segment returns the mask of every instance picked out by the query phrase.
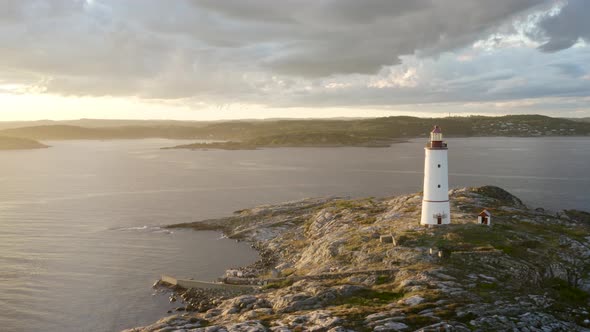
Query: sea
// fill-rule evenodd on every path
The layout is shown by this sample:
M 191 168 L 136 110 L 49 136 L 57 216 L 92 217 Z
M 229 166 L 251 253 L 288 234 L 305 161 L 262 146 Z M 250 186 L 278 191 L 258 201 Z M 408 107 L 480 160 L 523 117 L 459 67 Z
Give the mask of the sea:
M 233 211 L 258 205 L 323 196 L 360 197 L 382 197 L 422 191 L 425 139 L 415 139 L 386 148 L 279 148 L 244 151 L 198 150 L 161 150 L 187 141 L 149 139 L 143 140 L 69 141 L 44 142 L 53 147 L 40 150 L 0 151 L 0 331 L 114 331 L 149 324 L 163 317 L 178 304 L 169 303 L 167 294 L 155 291 L 150 287 L 163 274 L 203 280 L 215 280 L 226 269 L 254 262 L 259 256 L 248 244 L 223 238 L 221 233 L 163 228 L 167 224 L 183 223 L 231 215 Z M 449 151 L 450 187 L 493 185 L 502 187 L 519 197 L 531 207 L 551 210 L 570 209 L 590 210 L 590 137 L 547 137 L 539 138 L 448 138 Z

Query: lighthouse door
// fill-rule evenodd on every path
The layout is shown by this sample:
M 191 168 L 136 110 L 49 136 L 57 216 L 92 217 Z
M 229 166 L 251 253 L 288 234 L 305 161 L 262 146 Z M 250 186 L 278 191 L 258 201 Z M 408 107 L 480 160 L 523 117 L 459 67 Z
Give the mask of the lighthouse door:
M 440 216 L 437 216 L 437 224 L 442 224 L 442 216 L 438 215 Z

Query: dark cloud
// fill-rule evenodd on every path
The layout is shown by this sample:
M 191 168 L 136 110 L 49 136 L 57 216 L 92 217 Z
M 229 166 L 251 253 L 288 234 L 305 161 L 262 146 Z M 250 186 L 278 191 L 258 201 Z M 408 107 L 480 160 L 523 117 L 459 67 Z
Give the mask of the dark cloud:
M 517 85 L 522 74 L 503 67 L 492 71 L 493 61 L 509 61 L 507 56 L 483 63 L 448 62 L 444 71 L 433 65 L 431 77 L 403 77 L 404 72 L 388 72 L 389 66 L 404 65 L 403 58 L 417 56 L 424 60 L 467 46 L 481 38 L 485 38 L 517 16 L 549 8 L 550 0 L 452 0 L 444 1 L 422 0 L 282 0 L 182 0 L 172 1 L 150 0 L 5 0 L 0 3 L 0 82 L 26 82 L 43 86 L 51 93 L 66 95 L 109 95 L 164 99 L 191 98 L 209 102 L 247 102 L 270 105 L 370 105 L 491 98 L 505 93 L 510 85 L 524 95 L 532 92 Z M 588 25 L 581 13 L 588 12 L 588 1 L 571 1 L 558 15 L 544 19 L 540 27 L 548 40 L 542 50 L 570 47 L 572 40 L 587 37 Z M 553 70 L 570 77 L 583 76 L 584 66 L 575 69 L 575 63 L 554 61 Z M 335 80 L 346 88 L 326 89 L 329 80 Z M 369 84 L 371 74 L 386 82 L 373 86 Z M 576 22 L 561 22 L 574 17 Z
M 568 0 L 559 13 L 553 16 L 547 16 L 540 22 L 539 27 L 544 34 L 548 41 L 539 47 L 543 52 L 554 52 L 571 47 L 581 39 L 590 42 L 590 1 L 584 0 Z
M 269 22 L 268 30 L 277 29 L 284 33 L 271 40 L 279 45 L 277 52 L 263 63 L 276 73 L 306 77 L 320 77 L 338 74 L 362 73 L 369 74 L 375 73 L 383 66 L 399 63 L 399 57 L 421 51 L 431 54 L 453 49 L 468 44 L 518 13 L 544 3 L 544 0 L 530 0 L 466 1 L 462 0 L 444 1 L 393 1 L 381 0 L 359 1 L 349 0 L 289 1 L 278 3 L 272 0 L 258 1 L 224 1 L 202 0 L 193 3 L 233 20 L 244 21 Z M 237 32 L 236 39 L 242 34 Z

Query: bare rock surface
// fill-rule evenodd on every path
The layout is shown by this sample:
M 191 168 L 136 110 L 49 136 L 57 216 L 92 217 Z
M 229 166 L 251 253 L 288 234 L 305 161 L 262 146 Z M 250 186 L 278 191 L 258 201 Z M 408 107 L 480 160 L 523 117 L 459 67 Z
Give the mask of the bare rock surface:
M 229 332 L 234 331 L 425 331 L 590 331 L 590 214 L 582 211 L 565 211 L 555 212 L 525 207 L 521 200 L 500 188 L 487 186 L 476 188 L 458 188 L 450 191 L 453 224 L 431 228 L 420 227 L 421 195 L 415 194 L 377 199 L 314 198 L 238 211 L 231 217 L 171 226 L 204 230 L 220 230 L 229 237 L 250 242 L 261 254 L 261 260 L 250 266 L 233 269 L 228 280 L 264 285 L 258 290 L 249 294 L 213 294 L 200 290 L 175 290 L 176 298 L 185 306 L 183 314 L 165 318 L 151 325 L 127 330 L 128 332 L 185 331 Z M 477 214 L 485 208 L 492 212 L 492 227 L 475 224 Z M 382 236 L 391 236 L 391 241 L 382 241 Z

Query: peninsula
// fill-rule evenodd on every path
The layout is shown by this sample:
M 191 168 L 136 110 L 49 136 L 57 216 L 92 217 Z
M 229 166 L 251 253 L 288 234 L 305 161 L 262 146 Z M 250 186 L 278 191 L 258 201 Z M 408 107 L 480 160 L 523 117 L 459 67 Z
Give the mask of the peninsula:
M 31 139 L 0 136 L 0 150 L 12 150 L 37 149 L 48 148 L 49 146 L 43 144 L 35 140 Z
M 421 193 L 382 198 L 353 199 L 319 198 L 258 207 L 239 211 L 230 217 L 168 226 L 172 228 L 191 228 L 197 230 L 220 230 L 229 238 L 250 242 L 261 253 L 261 259 L 253 265 L 229 270 L 223 279 L 225 283 L 255 285 L 259 288 L 240 294 L 208 290 L 174 288 L 174 296 L 183 299 L 177 313 L 149 326 L 130 329 L 126 332 L 185 331 L 536 331 L 588 331 L 590 324 L 590 214 L 582 211 L 568 210 L 558 212 L 529 208 L 518 198 L 497 186 L 452 189 L 449 193 L 452 224 L 420 227 Z M 484 208 L 493 213 L 493 224 L 477 224 L 477 215 Z
M 394 143 L 403 141 L 394 139 L 379 139 L 369 136 L 359 136 L 342 132 L 336 133 L 321 133 L 311 132 L 309 133 L 289 133 L 280 135 L 264 136 L 251 139 L 244 141 L 233 141 L 205 143 L 196 143 L 176 146 L 163 149 L 213 149 L 236 150 L 251 150 L 259 148 L 288 147 L 342 147 L 346 146 L 357 147 L 387 147 Z

